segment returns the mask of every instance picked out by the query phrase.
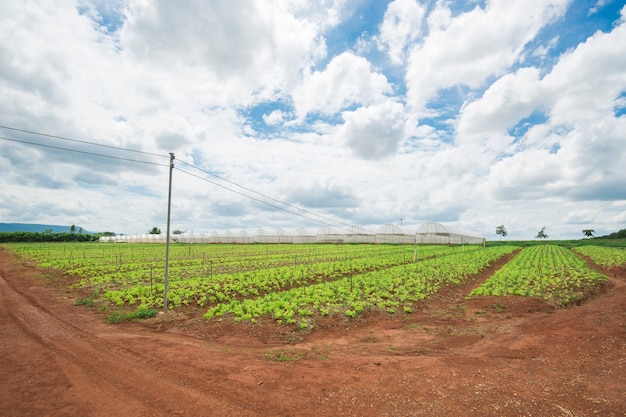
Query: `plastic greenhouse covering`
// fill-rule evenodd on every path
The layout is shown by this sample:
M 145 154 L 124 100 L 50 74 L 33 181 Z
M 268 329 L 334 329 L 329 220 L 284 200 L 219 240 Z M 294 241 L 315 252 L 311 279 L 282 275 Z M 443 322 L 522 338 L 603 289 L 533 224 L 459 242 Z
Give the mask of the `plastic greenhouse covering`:
M 246 231 L 236 232 L 229 231 L 213 232 L 188 232 L 170 236 L 170 242 L 193 243 L 238 244 L 263 243 L 292 243 L 296 244 L 307 243 L 352 243 L 377 244 L 484 244 L 485 239 L 477 234 L 460 232 L 447 227 L 439 223 L 429 222 L 419 227 L 416 232 L 408 231 L 396 225 L 388 224 L 382 226 L 374 232 L 357 225 L 341 228 L 323 227 L 314 232 L 304 228 L 299 228 L 291 231 L 280 228 L 273 230 L 268 230 L 260 227 L 252 233 Z M 166 238 L 165 234 L 144 234 L 140 235 L 124 235 L 99 238 L 101 242 L 158 243 L 165 243 Z
M 486 240 L 485 238 L 476 234 L 468 233 L 454 230 L 436 222 L 429 222 L 422 225 L 416 232 L 417 244 L 484 244 Z

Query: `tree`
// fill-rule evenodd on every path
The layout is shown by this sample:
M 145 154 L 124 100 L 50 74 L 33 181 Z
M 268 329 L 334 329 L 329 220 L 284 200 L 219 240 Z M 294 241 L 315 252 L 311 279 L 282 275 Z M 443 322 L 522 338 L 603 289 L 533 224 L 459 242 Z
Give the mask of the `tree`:
M 154 227 L 149 231 L 148 230 L 148 234 L 161 234 L 161 230 L 157 227 L 156 226 Z
M 582 232 L 583 233 L 585 237 L 593 237 L 595 230 L 591 229 L 583 229 Z
M 173 231 L 172 234 L 177 235 L 183 234 L 184 232 L 184 231 L 177 229 Z
M 502 237 L 506 237 L 508 234 L 508 233 L 504 225 L 501 225 L 496 228 L 496 234 L 499 235 L 500 235 L 500 241 Z
M 70 227 L 70 231 L 73 235 L 76 231 L 76 227 L 73 223 Z
M 538 233 L 537 232 L 536 238 L 539 239 L 547 239 L 548 237 L 548 236 L 545 232 L 545 227 L 544 225 Z

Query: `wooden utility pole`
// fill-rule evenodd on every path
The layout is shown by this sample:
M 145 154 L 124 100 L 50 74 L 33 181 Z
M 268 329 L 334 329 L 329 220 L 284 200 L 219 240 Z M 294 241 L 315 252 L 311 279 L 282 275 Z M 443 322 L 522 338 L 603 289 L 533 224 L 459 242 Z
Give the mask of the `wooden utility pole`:
M 172 174 L 174 166 L 174 161 L 175 157 L 174 153 L 170 153 L 169 185 L 168 194 L 167 226 L 166 229 L 166 244 L 165 261 L 164 284 L 164 294 L 163 309 L 165 313 L 168 309 L 168 300 L 167 296 L 168 290 L 168 280 L 169 258 L 170 229 L 171 207 L 172 181 Z

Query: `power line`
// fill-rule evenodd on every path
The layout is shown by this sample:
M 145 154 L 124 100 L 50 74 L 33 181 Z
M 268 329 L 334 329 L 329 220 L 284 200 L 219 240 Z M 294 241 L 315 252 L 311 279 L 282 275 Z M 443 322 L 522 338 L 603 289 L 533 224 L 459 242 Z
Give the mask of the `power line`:
M 120 157 L 92 152 L 90 152 L 73 149 L 50 145 L 33 142 L 26 141 L 0 136 L 0 139 L 25 144 L 32 145 L 54 149 L 90 155 L 94 156 L 103 157 L 120 160 L 137 163 L 150 164 L 150 165 L 163 166 L 167 167 L 169 165 L 148 161 L 144 161 L 127 158 Z
M 319 218 L 314 218 L 298 212 L 296 212 L 242 192 L 230 188 L 211 180 L 176 167 L 174 169 L 191 176 L 217 186 L 223 189 L 261 203 L 277 209 L 306 219 L 314 222 L 339 229 L 351 233 L 355 232 L 351 228 L 354 226 L 343 222 L 337 221 L 285 202 L 276 199 L 241 185 L 233 181 L 224 178 L 205 170 L 185 161 L 177 159 L 182 163 L 214 177 L 250 192 L 264 198 L 314 216 Z M 362 228 L 367 233 L 375 234 L 375 232 Z
M 183 170 L 179 168 L 174 168 L 181 172 L 213 184 L 226 190 L 250 199 L 275 208 L 327 226 L 339 228 L 350 232 L 353 225 L 339 221 L 333 219 L 310 211 L 286 202 L 276 199 L 205 170 L 183 160 L 178 160 L 182 163 L 199 171 L 240 188 L 246 191 L 258 195 L 266 201 L 229 188 L 216 182 Z M 165 155 L 103 144 L 60 136 L 0 125 L 0 128 L 24 133 L 101 147 L 159 157 L 170 158 Z M 148 164 L 158 166 L 168 167 L 171 165 L 114 156 L 98 153 L 33 142 L 0 136 L 0 139 L 25 144 L 72 152 L 95 156 L 108 158 L 137 163 Z M 271 203 L 266 200 L 272 201 L 299 211 L 299 213 L 288 209 Z M 368 232 L 373 232 L 362 229 Z
M 183 170 L 179 168 L 175 169 L 187 174 L 206 181 L 222 188 L 226 190 L 286 212 L 332 227 L 337 227 L 336 224 L 350 227 L 351 225 L 314 213 L 291 204 L 278 200 L 232 181 L 219 176 L 182 160 L 178 160 L 182 163 L 221 180 L 267 199 L 286 206 L 291 207 L 300 211 L 319 218 L 317 219 L 292 211 L 252 196 L 229 188 L 215 182 Z M 0 136 L 0 139 L 26 144 L 79 153 L 96 156 L 106 157 L 121 160 L 149 164 L 160 166 L 168 166 L 170 165 L 156 163 L 147 161 L 140 161 L 128 158 L 117 157 L 103 154 L 38 143 Z M 86 141 L 56 136 L 15 128 L 0 125 L 1 128 L 48 137 L 110 148 L 141 153 L 153 156 L 164 156 L 157 154 L 98 144 Z M 325 221 L 318 220 L 323 218 Z M 333 224 L 327 222 L 332 222 Z
M 353 225 L 336 221 L 290 204 L 270 197 L 240 185 L 232 181 L 225 179 L 206 171 L 186 162 L 179 160 L 179 161 L 184 163 L 203 172 L 218 178 L 268 199 L 288 206 L 323 219 L 325 219 L 337 224 L 332 224 L 322 220 L 308 216 L 304 214 L 290 210 L 285 208 L 236 190 L 234 190 L 216 182 L 176 167 L 174 169 L 188 175 L 217 186 L 223 189 L 261 203 L 277 209 L 303 218 L 311 221 L 351 233 L 355 231 L 350 229 Z M 366 232 L 373 234 L 377 234 L 375 232 L 362 228 Z M 392 239 L 388 241 L 391 243 Z
M 131 149 L 109 145 L 101 144 L 89 141 L 76 139 L 55 135 L 32 131 L 23 129 L 0 125 L 0 128 L 35 135 L 57 139 L 69 141 L 97 146 L 124 151 L 137 153 L 149 155 L 158 157 L 169 158 L 168 155 L 159 154 L 148 152 Z
M 274 198 L 241 185 L 233 181 L 226 179 L 187 162 L 179 159 L 179 161 L 204 173 L 212 176 L 226 182 L 267 199 L 292 208 L 324 220 L 322 221 L 305 216 L 288 210 L 283 207 L 279 207 L 274 205 L 228 188 L 209 180 L 205 180 L 219 186 L 225 189 L 274 207 L 306 218 L 332 227 L 352 227 L 352 225 L 339 221 L 330 218 L 307 210 L 286 202 Z M 331 222 L 336 224 L 334 225 L 326 222 Z M 188 172 L 180 170 L 182 172 Z M 203 179 L 205 178 L 199 177 L 197 177 Z
M 331 227 L 337 227 L 337 226 L 305 215 L 297 212 L 292 211 L 263 200 L 238 191 L 234 190 L 216 182 L 200 176 L 181 169 L 177 167 L 174 168 L 181 172 L 191 176 L 202 180 L 234 193 L 250 199 L 275 208 L 301 217 L 319 223 L 324 224 Z M 347 228 L 343 230 L 349 231 Z M 250 191 L 257 193 L 255 191 L 251 190 Z M 311 213 L 315 215 L 317 214 Z M 322 217 L 322 216 L 316 215 Z

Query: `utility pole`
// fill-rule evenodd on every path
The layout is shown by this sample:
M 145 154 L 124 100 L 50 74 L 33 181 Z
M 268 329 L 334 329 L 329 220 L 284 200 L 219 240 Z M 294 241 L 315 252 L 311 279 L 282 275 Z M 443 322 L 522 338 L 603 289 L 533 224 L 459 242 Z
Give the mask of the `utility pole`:
M 174 153 L 170 153 L 169 185 L 168 196 L 167 224 L 166 231 L 166 244 L 165 261 L 164 284 L 164 297 L 163 306 L 164 312 L 167 312 L 168 308 L 168 301 L 167 297 L 168 289 L 168 280 L 169 258 L 170 229 L 171 207 L 172 181 L 172 174 L 174 166 L 174 161 L 175 157 Z

